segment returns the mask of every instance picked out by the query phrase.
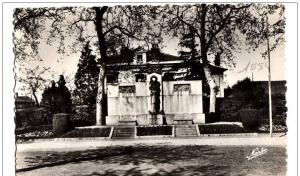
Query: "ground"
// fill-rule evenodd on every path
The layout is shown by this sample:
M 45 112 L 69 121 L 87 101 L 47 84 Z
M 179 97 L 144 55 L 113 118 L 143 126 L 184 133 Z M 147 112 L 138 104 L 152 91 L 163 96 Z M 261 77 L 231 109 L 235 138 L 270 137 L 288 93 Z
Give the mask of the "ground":
M 90 149 L 50 151 L 40 151 L 26 150 L 17 152 L 17 176 L 47 176 L 51 175 L 60 176 L 82 176 L 123 175 L 203 175 L 251 175 L 255 176 L 276 175 L 286 175 L 286 150 L 284 146 L 232 146 L 192 145 L 149 145 L 139 144 L 141 145 L 119 146 L 104 146 L 94 149 Z M 258 148 L 267 148 L 267 153 L 249 160 L 246 157 L 250 155 L 253 149 Z

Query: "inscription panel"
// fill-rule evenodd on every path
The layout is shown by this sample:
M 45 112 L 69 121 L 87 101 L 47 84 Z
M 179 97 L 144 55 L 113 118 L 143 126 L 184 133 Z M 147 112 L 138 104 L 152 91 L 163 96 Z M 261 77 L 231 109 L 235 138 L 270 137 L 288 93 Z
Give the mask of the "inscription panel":
M 119 86 L 119 93 L 123 93 L 126 94 L 131 93 L 135 93 L 136 91 L 136 87 L 133 85 L 130 85 L 126 86 Z
M 176 92 L 190 92 L 191 90 L 191 85 L 189 84 L 174 84 L 174 88 L 173 91 Z

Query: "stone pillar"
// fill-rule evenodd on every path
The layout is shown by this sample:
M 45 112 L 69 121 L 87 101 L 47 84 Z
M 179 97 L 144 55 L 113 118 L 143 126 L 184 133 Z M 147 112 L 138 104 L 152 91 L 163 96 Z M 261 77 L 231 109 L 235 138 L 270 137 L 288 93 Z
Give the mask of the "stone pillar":
M 63 134 L 69 131 L 70 130 L 69 115 L 69 114 L 64 113 L 60 113 L 58 114 L 54 114 L 53 117 L 53 132 L 55 136 L 58 136 Z

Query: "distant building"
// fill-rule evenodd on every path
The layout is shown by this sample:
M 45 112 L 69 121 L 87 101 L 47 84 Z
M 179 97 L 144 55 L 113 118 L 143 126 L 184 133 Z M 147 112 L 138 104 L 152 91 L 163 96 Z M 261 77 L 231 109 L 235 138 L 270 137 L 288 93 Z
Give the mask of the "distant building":
M 106 118 L 106 124 L 111 125 L 133 123 L 140 125 L 171 124 L 200 123 L 205 123 L 205 115 L 203 111 L 203 83 L 201 78 L 195 79 L 184 79 L 188 73 L 188 68 L 184 61 L 179 59 L 179 57 L 163 53 L 157 54 L 141 49 L 134 53 L 132 57 L 123 58 L 119 57 L 109 59 L 107 66 L 107 84 L 106 82 L 108 114 Z M 223 74 L 227 69 L 218 66 L 210 65 L 212 74 L 219 89 L 217 97 L 224 97 L 224 87 Z
M 15 107 L 16 109 L 20 109 L 31 108 L 35 106 L 35 103 L 33 99 L 27 96 L 19 96 L 18 93 L 16 93 L 15 98 Z

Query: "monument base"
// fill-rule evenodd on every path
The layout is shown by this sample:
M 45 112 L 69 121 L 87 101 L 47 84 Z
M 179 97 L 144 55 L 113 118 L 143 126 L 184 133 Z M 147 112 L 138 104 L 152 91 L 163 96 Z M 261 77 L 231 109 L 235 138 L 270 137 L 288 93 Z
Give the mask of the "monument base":
M 192 123 L 193 124 L 204 124 L 205 122 L 205 114 L 195 113 L 193 114 L 169 114 L 163 115 L 159 114 L 155 115 L 146 114 L 132 115 L 121 115 L 123 116 L 118 115 L 114 115 L 106 116 L 106 125 L 171 125 L 175 125 L 187 122 L 188 124 Z M 166 123 L 167 124 L 164 124 L 164 119 Z M 165 120 L 164 118 L 163 116 L 165 116 Z

